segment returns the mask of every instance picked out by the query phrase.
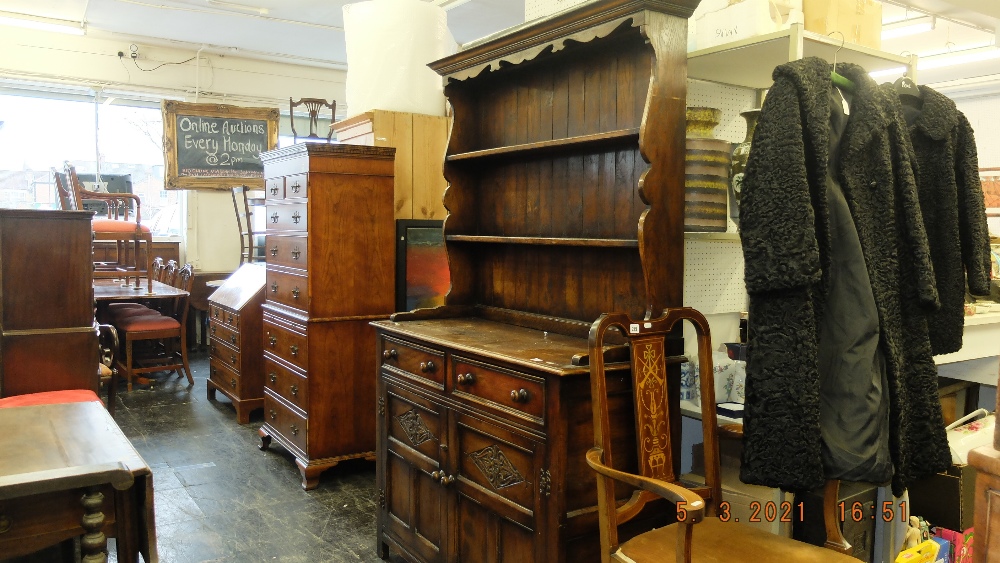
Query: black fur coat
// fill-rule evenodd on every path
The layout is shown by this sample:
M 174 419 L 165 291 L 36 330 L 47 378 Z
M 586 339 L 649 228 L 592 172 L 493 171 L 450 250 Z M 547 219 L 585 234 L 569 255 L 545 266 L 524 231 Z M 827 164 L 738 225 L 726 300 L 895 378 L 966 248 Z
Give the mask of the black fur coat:
M 989 238 L 983 193 L 979 177 L 976 145 L 970 123 L 949 98 L 925 86 L 919 86 L 924 101 L 919 109 L 907 106 L 903 109 L 914 151 L 916 180 L 924 223 L 928 238 L 942 308 L 930 317 L 930 335 L 934 355 L 955 352 L 962 348 L 966 283 L 973 295 L 989 295 L 991 264 Z
M 824 484 L 819 423 L 819 388 L 817 322 L 824 303 L 830 264 L 828 253 L 830 234 L 825 196 L 830 118 L 831 64 L 816 57 L 777 66 L 759 119 L 745 174 L 741 205 L 741 235 L 745 259 L 745 281 L 750 300 L 744 443 L 741 478 L 744 482 L 792 490 L 811 490 Z M 835 171 L 855 220 L 879 316 L 880 335 L 888 377 L 890 448 L 894 467 L 893 490 L 899 494 L 912 480 L 947 468 L 951 463 L 937 392 L 937 370 L 931 356 L 926 313 L 938 309 L 939 301 L 911 165 L 912 147 L 900 112 L 861 67 L 841 62 L 836 70 L 857 84 L 841 145 L 840 170 Z

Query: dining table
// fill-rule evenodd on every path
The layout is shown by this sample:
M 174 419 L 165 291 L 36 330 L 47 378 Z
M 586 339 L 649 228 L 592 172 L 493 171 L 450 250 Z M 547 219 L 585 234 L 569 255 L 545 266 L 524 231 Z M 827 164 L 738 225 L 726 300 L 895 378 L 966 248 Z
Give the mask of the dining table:
M 98 303 L 105 302 L 116 302 L 139 301 L 162 299 L 171 299 L 181 296 L 187 296 L 189 292 L 174 287 L 168 284 L 153 280 L 148 291 L 146 284 L 137 287 L 130 284 L 123 284 L 119 281 L 107 279 L 95 279 L 93 284 L 94 298 Z

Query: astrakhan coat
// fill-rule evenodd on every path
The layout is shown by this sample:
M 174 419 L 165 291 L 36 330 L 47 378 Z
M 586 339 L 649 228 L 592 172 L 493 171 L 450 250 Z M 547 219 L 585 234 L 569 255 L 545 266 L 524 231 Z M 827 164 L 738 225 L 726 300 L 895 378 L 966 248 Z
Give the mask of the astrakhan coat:
M 829 139 L 831 64 L 815 57 L 777 66 L 756 130 L 744 178 L 741 208 L 741 235 L 745 259 L 745 280 L 750 302 L 744 441 L 741 478 L 744 482 L 792 490 L 810 490 L 824 484 L 819 423 L 819 388 L 817 324 L 824 308 L 830 265 L 828 253 L 830 236 L 825 190 Z M 901 115 L 861 66 L 840 63 L 836 70 L 857 84 L 841 146 L 840 170 L 835 171 L 855 220 L 879 316 L 880 344 L 886 360 L 889 401 L 889 443 L 894 470 L 893 489 L 898 494 L 914 479 L 948 468 L 950 459 L 937 393 L 936 367 L 932 359 L 926 316 L 940 306 L 910 160 L 913 151 Z

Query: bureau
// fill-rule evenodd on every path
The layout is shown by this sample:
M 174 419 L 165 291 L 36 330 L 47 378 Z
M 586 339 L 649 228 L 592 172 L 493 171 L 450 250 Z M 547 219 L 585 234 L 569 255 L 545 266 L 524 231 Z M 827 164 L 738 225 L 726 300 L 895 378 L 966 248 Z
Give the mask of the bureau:
M 295 456 L 305 490 L 317 487 L 321 472 L 347 458 L 374 458 L 375 432 L 375 380 L 371 362 L 375 349 L 375 333 L 370 321 L 387 318 L 394 310 L 395 257 L 393 195 L 394 148 L 312 143 L 303 143 L 263 153 L 267 226 L 265 237 L 266 278 L 263 317 L 264 423 L 260 429 L 261 449 L 267 449 L 273 438 Z
M 263 385 L 262 306 L 264 301 L 265 269 L 262 264 L 247 263 L 243 265 L 227 279 L 209 298 L 210 373 L 206 388 L 208 400 L 214 400 L 218 390 L 232 401 L 239 424 L 247 424 L 251 411 L 263 407 L 264 398 Z

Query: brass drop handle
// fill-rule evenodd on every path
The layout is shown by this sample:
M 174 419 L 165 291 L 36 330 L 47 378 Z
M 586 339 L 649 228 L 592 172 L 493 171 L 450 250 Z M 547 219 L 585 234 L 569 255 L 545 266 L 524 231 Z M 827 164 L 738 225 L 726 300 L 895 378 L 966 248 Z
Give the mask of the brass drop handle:
M 295 183 L 291 185 L 291 189 L 293 193 L 299 193 L 300 188 L 300 184 L 297 180 Z
M 301 218 L 301 214 L 297 211 L 293 213 L 292 218 L 293 223 L 298 224 Z
M 217 375 L 217 368 L 213 367 L 211 367 L 210 370 L 211 375 L 213 376 Z
M 300 256 L 301 253 L 299 247 L 295 246 L 297 247 L 294 247 L 291 253 L 293 260 L 298 260 Z
M 217 348 L 213 342 L 211 345 L 210 343 L 210 351 L 212 352 L 216 352 L 217 350 Z
M 300 290 L 297 286 L 295 287 L 294 287 L 291 293 L 293 297 L 293 299 L 298 299 L 300 295 Z
M 290 347 L 290 352 L 293 357 L 297 357 L 299 349 L 297 345 L 293 345 L 291 346 Z
M 511 400 L 515 402 L 527 402 L 529 397 L 528 392 L 524 389 L 520 389 L 518 390 L 512 390 L 510 393 Z
M 277 185 L 272 185 L 270 189 L 270 192 L 271 194 L 276 196 L 278 193 L 279 189 Z
M 234 378 L 232 378 L 231 381 L 231 386 L 235 389 L 237 386 L 237 380 Z
M 276 418 L 276 411 L 270 408 L 269 413 L 271 420 L 275 420 Z
M 228 317 L 228 324 L 233 324 L 234 319 L 233 315 L 230 314 Z
M 276 336 L 272 335 L 273 334 L 268 333 L 268 340 L 271 347 L 275 347 L 277 340 Z
M 234 366 L 237 362 L 237 358 L 235 355 L 231 354 L 230 359 L 231 362 Z
M 391 349 L 389 350 L 384 350 L 383 352 L 383 356 L 384 360 L 388 360 L 397 358 L 398 354 L 396 349 Z
M 294 425 L 290 425 L 290 429 L 293 435 L 297 435 L 299 431 L 299 430 L 296 425 L 292 424 Z
M 433 372 L 436 370 L 436 366 L 433 361 L 429 361 L 425 362 L 421 362 L 419 366 L 421 372 L 425 373 L 429 372 Z
M 0 515 L 0 534 L 8 532 L 12 527 L 13 522 L 11 518 L 5 515 Z
M 292 385 L 290 389 L 291 393 L 293 396 L 297 396 L 298 391 L 299 389 L 297 385 Z
M 458 383 L 468 385 L 474 384 L 475 378 L 471 372 L 466 374 L 458 374 L 457 379 Z
M 279 214 L 276 212 L 274 212 L 270 217 L 272 223 L 278 223 L 279 218 Z
M 230 339 L 231 343 L 236 344 L 237 342 L 237 338 L 235 334 L 231 334 L 233 335 L 230 335 Z
M 216 333 L 216 328 L 214 325 L 210 327 L 210 331 L 212 335 L 215 335 Z
M 447 486 L 453 483 L 457 479 L 452 475 L 443 475 L 443 471 L 439 481 L 442 486 Z
M 276 281 L 274 283 L 273 281 L 270 287 L 271 287 L 272 294 L 273 293 L 277 293 L 278 289 L 278 285 Z
M 216 309 L 214 312 L 214 316 L 215 318 L 219 318 L 220 314 L 219 310 Z
M 270 372 L 269 375 L 270 382 L 273 384 L 275 384 L 277 379 L 277 376 L 275 372 Z
M 278 247 L 276 246 L 275 246 L 270 249 L 270 253 L 272 257 L 278 256 L 277 255 L 278 251 Z

